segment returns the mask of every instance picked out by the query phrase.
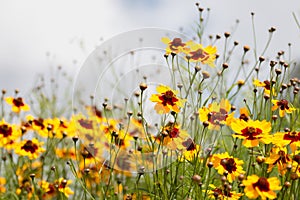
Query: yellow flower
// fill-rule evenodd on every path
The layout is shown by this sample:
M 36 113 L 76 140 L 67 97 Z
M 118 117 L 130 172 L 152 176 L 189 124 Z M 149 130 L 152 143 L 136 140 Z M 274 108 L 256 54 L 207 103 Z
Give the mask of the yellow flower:
M 271 84 L 269 80 L 266 80 L 262 82 L 256 79 L 253 81 L 253 85 L 259 87 L 263 87 L 264 89 L 264 93 L 268 95 L 270 95 Z M 272 88 L 272 93 L 275 97 L 276 96 L 274 88 Z
M 276 165 L 277 165 L 279 171 L 281 175 L 284 175 L 285 174 L 287 170 L 287 166 L 288 164 L 292 164 L 292 160 L 287 153 L 287 152 L 286 148 L 283 148 L 276 147 L 272 148 L 272 149 L 269 157 L 267 157 L 265 163 L 269 165 L 267 173 L 268 172 L 269 174 Z
M 45 199 L 49 199 L 49 200 L 54 198 L 56 196 L 57 192 L 57 191 L 53 183 L 49 183 L 49 182 L 42 180 L 39 184 L 42 191 L 42 198 Z
M 8 104 L 12 106 L 12 111 L 16 113 L 20 113 L 21 110 L 25 111 L 29 111 L 30 109 L 29 104 L 28 106 L 25 102 L 24 104 L 23 98 L 19 97 L 15 98 L 11 97 L 6 97 L 5 100 Z
M 270 137 L 269 133 L 271 130 L 271 123 L 264 120 L 262 121 L 255 120 L 257 121 L 250 120 L 246 121 L 242 120 L 237 119 L 239 120 L 235 120 L 231 123 L 231 127 L 234 132 L 235 130 L 235 134 L 232 136 L 241 139 L 243 139 L 243 145 L 247 147 L 254 147 L 259 145 L 259 142 L 262 142 L 266 144 L 270 143 Z
M 67 160 L 72 159 L 72 160 L 76 160 L 76 153 L 74 148 L 61 148 L 63 149 L 56 148 L 55 151 L 55 153 L 59 158 Z
M 208 190 L 208 194 L 211 199 L 216 199 L 233 200 L 237 200 L 243 195 L 240 193 L 236 193 L 235 191 L 231 191 L 227 189 L 225 189 L 219 188 L 213 185 L 214 184 L 209 184 L 210 190 Z
M 247 180 L 244 180 L 243 183 L 245 186 L 245 187 L 244 191 L 247 197 L 251 199 L 255 199 L 259 197 L 260 196 L 262 200 L 271 199 L 275 199 L 277 195 L 276 194 L 274 191 L 275 190 L 279 190 L 281 189 L 280 182 L 277 177 L 268 178 L 268 179 L 264 177 L 259 177 L 256 175 L 252 175 L 247 177 Z
M 6 179 L 2 177 L 0 177 L 0 194 L 5 192 L 6 190 L 5 186 L 6 182 Z
M 212 158 L 212 162 L 214 167 L 218 172 L 218 173 L 223 175 L 225 173 L 223 172 L 228 172 L 227 178 L 229 182 L 233 182 L 237 176 L 241 175 L 239 174 L 244 174 L 245 172 L 242 167 L 243 163 L 244 163 L 243 161 L 238 159 L 231 156 L 226 152 L 225 153 L 219 154 L 214 154 Z
M 181 110 L 178 109 L 183 106 L 183 104 L 184 100 L 181 99 L 176 96 L 178 92 L 173 90 L 167 86 L 163 85 L 159 85 L 156 89 L 158 93 L 159 94 L 153 94 L 150 98 L 151 101 L 156 103 L 155 107 L 154 107 L 157 112 L 157 113 L 162 114 L 168 113 L 171 111 L 173 111 L 177 113 Z
M 74 193 L 69 186 L 72 182 L 71 180 L 67 180 L 63 178 L 61 178 L 57 181 L 58 187 L 58 191 L 62 193 L 63 193 L 68 199 L 70 195 L 74 194 Z
M 16 145 L 15 149 L 15 153 L 22 156 L 26 156 L 30 158 L 28 159 L 37 159 L 40 154 L 41 153 L 45 151 L 45 150 L 46 149 L 42 148 L 43 142 L 39 142 L 36 138 L 31 139 L 33 140 L 26 140 L 22 141 L 18 144 Z
M 230 125 L 231 121 L 233 120 L 234 114 L 235 113 L 231 113 L 229 114 L 230 109 L 231 111 L 231 105 L 228 100 L 224 99 L 222 99 L 220 103 L 214 102 L 213 103 L 208 105 L 208 107 L 203 107 L 199 109 L 199 115 L 200 121 L 204 122 L 208 122 L 209 124 L 208 128 L 211 129 L 215 130 L 219 130 L 222 125 Z
M 175 38 L 171 41 L 169 38 L 165 37 L 161 39 L 163 43 L 167 44 L 166 50 L 166 54 L 169 55 L 170 53 L 179 54 L 179 53 L 185 51 L 183 50 L 187 50 L 187 44 L 182 42 L 182 39 L 180 38 Z
M 183 158 L 188 161 L 192 162 L 193 161 L 198 157 L 200 157 L 200 153 L 201 149 L 200 145 L 196 144 L 195 143 L 191 138 L 188 138 L 186 141 L 182 142 L 182 144 L 185 148 L 183 150 L 183 155 L 178 158 L 180 159 L 178 160 L 183 161 L 182 157 Z
M 212 67 L 215 67 L 215 64 L 214 64 L 216 57 L 217 48 L 212 46 L 208 46 L 204 48 L 201 44 L 193 43 L 189 46 L 191 46 L 190 50 L 186 53 L 188 54 L 187 56 L 191 62 L 201 62 L 202 64 L 206 64 Z
M 21 136 L 21 131 L 14 125 L 12 125 L 8 123 L 6 123 L 4 119 L 1 121 L 0 122 L 0 147 L 4 147 L 7 149 L 11 149 L 15 143 L 15 140 Z
M 247 108 L 243 107 L 244 108 L 240 108 L 240 114 L 239 119 L 246 121 L 248 121 L 250 119 L 249 112 Z
M 291 148 L 292 152 L 295 152 L 297 149 L 297 147 L 300 147 L 300 132 L 292 131 L 288 132 L 279 132 L 274 134 L 273 136 L 272 143 L 276 145 L 276 146 L 283 147 L 287 145 L 289 145 Z
M 180 129 L 179 125 L 176 124 L 172 122 L 167 123 L 162 129 L 160 134 L 156 137 L 157 142 L 162 144 L 163 145 L 172 150 L 181 150 L 187 148 L 183 145 L 184 143 L 183 142 L 187 140 L 190 136 L 189 135 L 186 131 Z
M 275 105 L 272 107 L 272 111 L 274 111 L 278 109 L 279 109 L 279 115 L 280 117 L 284 117 L 285 115 L 285 113 L 293 113 L 291 112 L 297 109 L 291 107 L 288 105 L 288 101 L 284 99 L 280 100 L 272 100 L 272 103 Z

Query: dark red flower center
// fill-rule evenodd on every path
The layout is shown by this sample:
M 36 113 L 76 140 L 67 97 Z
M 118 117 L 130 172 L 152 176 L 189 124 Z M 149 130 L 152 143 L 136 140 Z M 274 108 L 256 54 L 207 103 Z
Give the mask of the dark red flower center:
M 198 50 L 191 52 L 190 51 L 191 57 L 191 59 L 195 60 L 199 60 L 204 61 L 208 59 L 209 58 L 209 54 L 201 49 L 198 49 Z
M 280 109 L 281 110 L 289 109 L 288 102 L 287 100 L 283 99 L 279 101 L 278 100 L 277 105 Z
M 12 135 L 12 128 L 6 124 L 2 124 L 1 126 L 0 124 L 0 134 L 4 136 L 2 137 L 7 137 Z
M 196 145 L 192 139 L 190 138 L 189 138 L 181 144 L 185 147 L 186 147 L 187 152 L 188 151 L 191 151 L 196 149 Z
M 162 103 L 164 106 L 169 105 L 173 106 L 174 104 L 175 106 L 175 102 L 179 101 L 178 100 L 175 96 L 173 92 L 170 90 L 167 91 L 160 96 L 159 98 L 162 102 Z
M 34 153 L 38 148 L 38 146 L 30 140 L 29 140 L 20 148 L 26 151 L 27 152 Z
M 270 90 L 270 81 L 266 80 L 263 82 L 265 84 L 264 88 L 267 90 Z
M 300 132 L 296 133 L 298 132 L 292 131 L 294 132 L 290 132 L 286 134 L 284 134 L 283 139 L 285 140 L 289 140 L 291 141 L 290 144 L 294 142 L 300 141 Z
M 84 119 L 80 119 L 79 121 L 78 119 L 79 124 L 83 127 L 87 129 L 93 129 L 93 124 L 91 120 Z
M 216 197 L 221 196 L 232 197 L 232 193 L 230 191 L 226 190 L 225 189 L 223 194 L 223 192 L 220 188 L 216 188 L 212 190 L 215 197 L 218 198 Z
M 42 129 L 46 128 L 45 127 L 44 123 L 43 125 L 44 120 L 41 118 L 37 118 L 39 119 L 34 119 L 33 121 L 34 125 L 40 127 Z
M 231 173 L 237 170 L 236 164 L 233 158 L 224 158 L 223 160 L 222 158 L 220 163 L 224 168 L 225 169 L 230 173 Z
M 215 125 L 219 125 L 221 121 L 225 121 L 228 116 L 228 114 L 226 110 L 222 108 L 220 108 L 220 112 L 210 112 L 208 115 L 208 121 L 213 124 Z
M 19 107 L 25 106 L 24 105 L 24 103 L 22 98 L 20 97 L 16 98 L 14 98 L 13 101 L 14 106 Z
M 241 114 L 239 118 L 239 119 L 243 120 L 247 122 L 249 119 L 249 117 L 245 114 Z
M 258 181 L 256 183 L 252 184 L 253 188 L 259 187 L 258 188 L 259 190 L 263 192 L 268 192 L 270 189 L 270 185 L 267 179 L 263 177 L 260 177 Z
M 286 164 L 290 161 L 291 161 L 290 157 L 287 155 L 286 154 L 284 151 L 280 150 L 278 153 L 279 157 L 280 156 L 273 164 L 274 165 L 278 163 L 281 164 Z
M 242 136 L 246 137 L 247 141 L 248 140 L 260 139 L 262 137 L 258 136 L 262 133 L 262 130 L 258 128 L 251 127 L 247 127 L 240 132 L 242 132 Z
M 179 38 L 174 38 L 172 42 L 170 42 L 170 49 L 174 51 L 178 49 L 178 47 L 181 47 L 179 46 L 184 47 L 185 45 L 186 44 L 181 42 L 183 41 Z

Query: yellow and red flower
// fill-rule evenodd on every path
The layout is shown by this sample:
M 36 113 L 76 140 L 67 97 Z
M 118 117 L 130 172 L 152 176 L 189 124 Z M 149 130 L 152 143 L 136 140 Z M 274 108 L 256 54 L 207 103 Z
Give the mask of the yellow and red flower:
M 181 110 L 178 109 L 183 106 L 183 102 L 185 101 L 176 96 L 178 92 L 173 90 L 169 87 L 164 85 L 159 85 L 156 89 L 158 93 L 159 94 L 153 94 L 150 98 L 151 101 L 156 103 L 155 107 L 154 107 L 158 114 L 165 114 L 171 112 L 169 111 L 173 111 L 177 113 Z
M 4 120 L 0 121 L 0 147 L 4 147 L 7 149 L 11 149 L 13 145 L 15 142 L 15 140 L 21 136 L 21 131 L 15 126 L 17 125 L 12 125 L 8 123 L 3 119 Z
M 246 121 L 242 120 L 237 119 L 239 120 L 235 120 L 231 123 L 231 127 L 234 132 L 235 130 L 235 135 L 234 133 L 233 137 L 241 139 L 243 139 L 243 145 L 247 147 L 255 147 L 259 145 L 259 142 L 262 142 L 266 144 L 270 143 L 270 137 L 269 133 L 271 130 L 271 123 L 264 120 L 262 121 L 255 120 L 257 121 L 250 120 Z
M 26 156 L 30 158 L 28 159 L 37 159 L 39 155 L 45 151 L 46 150 L 42 147 L 43 143 L 44 142 L 40 142 L 35 138 L 31 139 L 33 140 L 26 140 L 22 141 L 18 144 L 16 145 L 15 149 L 15 153 L 21 156 Z
M 295 110 L 297 110 L 295 108 L 291 107 L 288 105 L 289 103 L 287 100 L 283 99 L 281 100 L 272 100 L 272 103 L 275 105 L 272 107 L 272 111 L 274 111 L 278 109 L 279 109 L 279 115 L 280 117 L 284 117 L 285 115 L 285 113 L 289 113 L 289 114 L 293 112 Z
M 187 50 L 187 43 L 183 43 L 181 38 L 175 38 L 172 40 L 168 39 L 170 38 L 164 37 L 160 40 L 163 40 L 161 41 L 167 45 L 166 50 L 166 55 L 169 55 L 171 53 L 178 54 L 184 51 L 185 50 Z
M 276 146 L 283 147 L 287 145 L 289 145 L 291 148 L 292 152 L 295 152 L 297 149 L 297 147 L 300 147 L 300 132 L 292 131 L 288 132 L 278 132 L 273 135 L 272 143 L 276 145 Z
M 63 178 L 60 178 L 60 179 L 56 181 L 56 182 L 58 186 L 58 191 L 65 195 L 68 199 L 70 195 L 74 194 L 74 193 L 69 186 L 72 182 L 71 180 L 67 180 Z
M 287 152 L 287 149 L 285 148 L 274 147 L 271 151 L 269 157 L 267 157 L 265 163 L 269 165 L 267 173 L 271 172 L 274 167 L 277 166 L 280 174 L 283 175 L 286 173 L 287 169 L 287 165 L 288 165 L 292 164 L 292 160 Z
M 42 193 L 42 198 L 45 199 L 49 199 L 49 200 L 54 198 L 57 194 L 57 191 L 54 184 L 43 180 L 39 183 Z
M 12 97 L 6 97 L 5 100 L 8 104 L 12 106 L 12 111 L 16 113 L 20 113 L 21 110 L 25 111 L 29 111 L 30 109 L 29 105 L 28 105 L 24 102 L 23 98 L 19 97 L 16 98 Z
M 227 178 L 229 182 L 233 182 L 237 176 L 241 175 L 239 174 L 244 174 L 245 172 L 242 167 L 242 166 L 244 162 L 243 161 L 233 157 L 234 156 L 230 156 L 227 152 L 219 154 L 215 154 L 212 156 L 212 160 L 213 166 L 218 172 L 218 173 L 222 175 L 226 172 L 228 173 Z
M 219 199 L 234 200 L 238 200 L 242 195 L 241 193 L 237 193 L 237 192 L 226 189 L 224 189 L 217 187 L 212 184 L 209 184 L 210 189 L 208 191 L 208 195 L 210 198 L 211 199 Z
M 192 162 L 193 161 L 197 158 L 200 157 L 201 148 L 200 145 L 196 144 L 191 138 L 186 139 L 188 140 L 182 142 L 182 146 L 184 146 L 183 153 L 179 158 L 180 161 L 183 161 L 183 158 L 188 161 Z
M 263 87 L 264 89 L 264 93 L 268 95 L 270 95 L 271 85 L 270 81 L 268 80 L 266 80 L 262 82 L 256 79 L 253 81 L 253 85 L 259 87 Z M 272 93 L 275 97 L 276 95 L 273 87 L 272 89 Z
M 234 113 L 229 113 L 231 109 L 231 105 L 229 101 L 226 99 L 222 99 L 220 103 L 214 102 L 208 105 L 208 107 L 203 107 L 199 109 L 199 115 L 200 121 L 204 122 L 208 122 L 209 124 L 208 128 L 211 129 L 215 130 L 219 130 L 222 125 L 230 125 L 230 124 L 234 118 Z
M 212 46 L 208 46 L 204 48 L 201 44 L 196 43 L 192 43 L 190 49 L 187 53 L 187 58 L 188 56 L 189 61 L 194 62 L 199 62 L 203 64 L 206 64 L 212 67 L 216 67 L 214 63 L 216 59 L 216 56 L 217 48 Z
M 281 189 L 280 182 L 277 177 L 266 178 L 264 177 L 259 177 L 256 175 L 250 175 L 252 176 L 248 176 L 246 180 L 243 181 L 243 183 L 245 186 L 245 187 L 244 191 L 246 196 L 251 199 L 255 199 L 259 197 L 260 196 L 262 200 L 271 199 L 275 199 L 277 196 L 275 192 L 273 191 L 279 190 Z

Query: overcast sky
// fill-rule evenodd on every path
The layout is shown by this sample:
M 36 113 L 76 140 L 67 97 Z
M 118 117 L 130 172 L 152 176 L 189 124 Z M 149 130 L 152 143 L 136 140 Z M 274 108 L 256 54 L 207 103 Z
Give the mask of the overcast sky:
M 0 0 L 0 89 L 5 88 L 12 94 L 14 89 L 18 88 L 25 93 L 34 85 L 34 79 L 37 73 L 48 73 L 50 67 L 63 66 L 73 77 L 92 50 L 103 41 L 123 32 L 144 27 L 158 27 L 178 30 L 181 26 L 185 32 L 190 34 L 198 15 L 195 5 L 196 1 L 190 0 L 80 0 L 48 0 L 44 1 L 38 0 Z M 211 8 L 211 12 L 207 32 L 214 34 L 218 33 L 222 34 L 226 31 L 230 31 L 237 18 L 241 21 L 234 38 L 244 44 L 253 45 L 250 13 L 255 11 L 255 22 L 258 40 L 258 50 L 261 52 L 268 35 L 268 30 L 272 25 L 277 28 L 269 53 L 272 54 L 272 49 L 276 52 L 287 48 L 289 42 L 293 43 L 293 57 L 297 57 L 297 53 L 300 52 L 300 32 L 292 16 L 293 11 L 300 17 L 300 6 L 299 1 L 295 0 L 284 1 L 280 0 L 248 0 L 203 0 L 200 5 Z

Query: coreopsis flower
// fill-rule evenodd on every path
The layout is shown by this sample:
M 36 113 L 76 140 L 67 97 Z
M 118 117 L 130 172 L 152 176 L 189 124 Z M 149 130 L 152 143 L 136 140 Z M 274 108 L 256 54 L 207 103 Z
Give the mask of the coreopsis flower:
M 166 50 L 166 55 L 169 55 L 171 53 L 178 54 L 184 51 L 185 50 L 187 50 L 187 43 L 183 43 L 181 38 L 175 38 L 172 40 L 168 39 L 170 38 L 164 37 L 160 40 L 163 40 L 161 41 L 167 45 Z
M 250 175 L 252 176 L 248 176 L 247 179 L 242 182 L 245 187 L 244 191 L 246 196 L 251 199 L 255 199 L 259 197 L 263 200 L 270 199 L 275 199 L 277 196 L 275 192 L 273 191 L 279 190 L 281 189 L 280 182 L 277 177 L 266 178 L 264 177 L 259 177 L 256 175 Z
M 20 113 L 21 110 L 25 111 L 29 111 L 30 110 L 30 106 L 25 103 L 23 99 L 24 98 L 18 97 L 17 98 L 11 97 L 6 97 L 5 100 L 8 104 L 12 106 L 12 111 L 16 113 Z
M 158 93 L 159 94 L 153 94 L 150 98 L 151 101 L 156 103 L 155 107 L 154 107 L 157 113 L 161 114 L 165 114 L 171 112 L 169 111 L 173 111 L 177 113 L 181 110 L 178 109 L 183 106 L 183 102 L 185 101 L 176 96 L 178 92 L 173 90 L 169 87 L 164 85 L 159 85 L 156 89 Z
M 279 109 L 279 115 L 280 117 L 284 117 L 285 115 L 285 113 L 292 113 L 292 111 L 296 110 L 295 108 L 291 107 L 288 105 L 289 103 L 287 100 L 283 99 L 281 100 L 272 100 L 273 105 L 274 104 L 272 108 L 272 111 L 274 111 L 278 109 Z
M 212 67 L 215 67 L 215 64 L 214 64 L 216 57 L 217 48 L 212 46 L 203 47 L 201 44 L 196 43 L 192 43 L 188 52 L 186 52 L 188 57 L 189 61 L 194 62 L 205 64 L 206 64 Z
M 199 115 L 200 121 L 204 122 L 208 122 L 209 124 L 208 128 L 211 129 L 215 130 L 219 130 L 222 125 L 230 125 L 230 124 L 234 117 L 234 113 L 229 113 L 231 109 L 231 105 L 229 101 L 226 99 L 222 99 L 220 103 L 214 102 L 208 105 L 208 107 L 203 107 L 199 109 Z
M 30 115 L 26 116 L 26 118 L 28 122 L 31 126 L 28 128 L 33 130 L 35 131 L 40 135 L 43 137 L 48 137 L 49 131 L 48 132 L 47 127 L 44 119 L 42 118 L 36 118 Z
M 244 108 L 240 108 L 240 114 L 239 119 L 241 120 L 248 121 L 250 118 L 249 112 L 247 108 L 243 107 Z
M 209 184 L 208 196 L 211 198 L 209 199 L 219 199 L 234 200 L 238 200 L 242 195 L 241 193 L 237 193 L 237 192 L 226 189 L 219 188 L 212 184 Z
M 71 180 L 67 180 L 63 178 L 61 178 L 57 181 L 56 182 L 58 186 L 58 191 L 65 195 L 68 199 L 70 195 L 74 194 L 74 193 L 69 186 L 72 182 Z
M 259 145 L 259 142 L 262 142 L 266 144 L 270 143 L 270 137 L 269 133 L 271 130 L 271 123 L 264 120 L 262 121 L 257 120 L 255 121 L 251 120 L 246 121 L 242 120 L 235 120 L 231 123 L 231 127 L 234 132 L 235 130 L 235 135 L 234 133 L 233 137 L 241 139 L 243 139 L 243 145 L 247 147 L 255 147 Z
M 42 192 L 42 198 L 45 199 L 49 199 L 49 200 L 54 198 L 57 194 L 57 191 L 54 184 L 52 183 L 50 183 L 46 181 L 42 180 L 39 184 Z
M 273 135 L 272 143 L 276 145 L 276 146 L 283 147 L 287 145 L 289 145 L 291 148 L 292 152 L 295 152 L 297 149 L 297 147 L 300 147 L 300 132 L 292 131 L 288 132 L 278 132 Z
M 5 192 L 6 190 L 5 186 L 6 182 L 6 179 L 2 177 L 0 177 L 0 194 Z
M 149 200 L 152 198 L 148 195 L 150 194 L 140 194 L 138 195 L 134 193 L 130 193 L 132 194 L 124 194 L 123 199 L 124 200 L 138 200 L 139 197 L 139 200 Z
M 188 140 L 182 142 L 182 146 L 184 146 L 182 157 L 181 155 L 178 160 L 183 161 L 183 159 L 184 159 L 191 162 L 195 160 L 198 157 L 200 157 L 200 153 L 201 149 L 200 145 L 196 144 L 191 138 L 186 139 Z
M 216 154 L 215 154 L 212 156 L 212 160 L 213 166 L 218 172 L 218 173 L 222 175 L 226 172 L 228 173 L 227 178 L 229 182 L 233 182 L 237 176 L 241 175 L 239 174 L 244 174 L 245 172 L 242 167 L 242 166 L 244 162 L 243 161 L 233 157 L 228 154 L 228 152 L 224 152 L 226 153 Z
M 284 175 L 286 173 L 288 164 L 292 164 L 292 160 L 287 152 L 287 149 L 285 148 L 273 147 L 270 153 L 270 156 L 266 158 L 265 163 L 269 165 L 268 168 L 268 173 L 271 172 L 274 167 L 277 166 L 279 171 L 281 175 Z
M 186 148 L 183 142 L 187 140 L 190 136 L 189 135 L 185 130 L 181 130 L 178 124 L 172 122 L 168 122 L 162 129 L 161 132 L 156 138 L 157 142 L 160 143 L 168 148 L 172 150 L 177 150 L 175 149 L 181 150 Z
M 15 126 L 17 125 L 12 125 L 8 123 L 3 119 L 4 120 L 0 121 L 0 147 L 4 147 L 7 149 L 11 149 L 12 145 L 16 142 L 14 141 L 21 136 L 21 131 Z
M 56 156 L 60 158 L 61 159 L 70 160 L 68 159 L 76 160 L 76 153 L 74 148 L 56 148 L 55 151 Z
M 37 159 L 39 155 L 45 151 L 46 150 L 42 147 L 43 143 L 44 142 L 40 142 L 35 138 L 31 139 L 33 140 L 26 140 L 19 142 L 21 143 L 16 144 L 15 151 L 15 153 L 21 156 L 26 156 L 30 158 L 28 159 Z
M 253 85 L 259 87 L 263 87 L 264 89 L 264 93 L 268 95 L 270 95 L 271 85 L 270 81 L 268 80 L 266 80 L 262 82 L 256 79 L 253 81 Z M 274 88 L 272 88 L 272 93 L 275 97 L 276 96 Z

